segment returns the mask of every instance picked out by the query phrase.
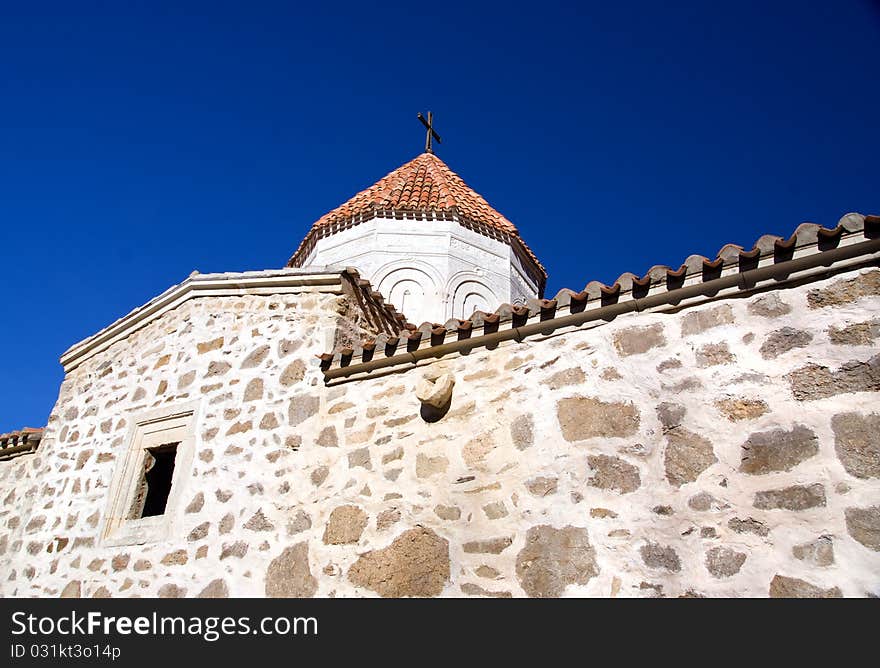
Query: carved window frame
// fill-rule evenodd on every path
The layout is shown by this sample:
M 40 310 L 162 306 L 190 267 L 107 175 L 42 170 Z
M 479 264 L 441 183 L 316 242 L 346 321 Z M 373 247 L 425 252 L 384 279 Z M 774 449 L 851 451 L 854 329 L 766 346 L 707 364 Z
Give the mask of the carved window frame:
M 121 546 L 158 542 L 169 539 L 177 533 L 180 511 L 187 481 L 191 476 L 199 401 L 146 411 L 133 416 L 124 447 L 118 458 L 111 485 L 102 533 L 102 544 L 106 546 Z M 170 443 L 177 443 L 171 487 L 163 514 L 149 517 L 131 517 L 138 491 L 142 486 L 147 450 Z

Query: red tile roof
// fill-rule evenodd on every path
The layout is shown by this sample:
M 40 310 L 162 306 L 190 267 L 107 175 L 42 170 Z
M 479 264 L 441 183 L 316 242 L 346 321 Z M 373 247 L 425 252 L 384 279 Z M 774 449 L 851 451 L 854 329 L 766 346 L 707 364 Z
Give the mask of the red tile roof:
M 369 188 L 360 192 L 345 203 L 326 214 L 314 223 L 308 234 L 290 260 L 287 266 L 301 266 L 313 246 L 316 239 L 377 216 L 402 218 L 406 216 L 448 219 L 456 220 L 476 231 L 520 246 L 535 264 L 541 274 L 546 278 L 546 271 L 519 235 L 515 226 L 473 190 L 435 154 L 423 153 L 390 173 Z

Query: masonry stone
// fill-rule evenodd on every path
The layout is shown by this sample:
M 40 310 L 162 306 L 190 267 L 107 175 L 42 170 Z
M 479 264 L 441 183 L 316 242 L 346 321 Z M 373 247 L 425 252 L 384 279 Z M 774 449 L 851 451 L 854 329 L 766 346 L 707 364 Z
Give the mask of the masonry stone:
M 695 495 L 688 500 L 688 507 L 699 512 L 706 512 L 712 510 L 721 509 L 726 506 L 723 504 L 710 493 L 704 491 Z
M 461 516 L 461 509 L 455 506 L 437 505 L 434 509 L 435 514 L 440 518 L 444 520 L 458 520 Z
M 769 591 L 770 598 L 841 598 L 842 594 L 838 587 L 833 587 L 825 589 L 798 578 L 784 576 L 777 574 L 773 578 L 770 584 Z
M 729 350 L 729 346 L 725 341 L 720 343 L 709 343 L 702 346 L 695 351 L 695 359 L 697 366 L 704 368 L 714 366 L 731 364 L 736 361 L 735 355 Z
M 219 337 L 208 341 L 197 343 L 197 350 L 198 354 L 204 354 L 222 348 L 224 341 L 224 337 Z
M 327 523 L 323 537 L 323 543 L 330 545 L 357 543 L 368 521 L 368 516 L 361 508 L 351 505 L 337 506 L 332 512 Z
M 832 416 L 831 424 L 834 435 L 835 451 L 843 466 L 850 475 L 863 479 L 876 478 L 880 477 L 880 414 L 872 413 L 867 415 L 851 412 Z
M 800 511 L 812 508 L 826 506 L 825 487 L 821 484 L 816 483 L 808 485 L 793 485 L 785 488 L 756 492 L 754 503 L 756 508 L 767 510 L 781 509 L 785 510 Z
M 524 450 L 533 444 L 534 440 L 534 425 L 532 416 L 528 414 L 518 416 L 511 421 L 510 428 L 511 437 L 515 446 L 520 450 Z
M 691 336 L 722 325 L 729 324 L 734 322 L 733 310 L 730 305 L 723 305 L 701 310 L 686 314 L 681 321 L 681 332 L 682 336 Z
M 640 415 L 638 409 L 630 403 L 620 402 L 605 402 L 595 397 L 578 397 L 561 399 L 557 405 L 557 414 L 563 437 L 568 441 L 578 441 L 596 437 L 626 437 L 635 434 L 640 424 Z
M 728 520 L 728 527 L 735 532 L 740 534 L 751 533 L 762 537 L 767 537 L 770 533 L 770 529 L 763 523 L 751 517 L 744 519 L 735 517 Z
M 589 485 L 602 489 L 611 490 L 624 494 L 636 491 L 641 485 L 641 478 L 637 467 L 618 457 L 603 455 L 590 455 L 588 459 L 588 465 L 593 474 L 588 481 Z
M 221 577 L 213 580 L 202 589 L 197 596 L 199 598 L 229 598 L 229 590 L 225 581 Z
M 231 369 L 231 365 L 227 362 L 221 361 L 212 361 L 209 365 L 205 377 L 208 378 L 224 375 Z
M 184 512 L 191 513 L 197 513 L 201 511 L 204 505 L 205 500 L 203 492 L 200 492 L 195 495 L 187 506 Z
M 824 287 L 809 290 L 806 296 L 809 307 L 814 309 L 845 305 L 856 301 L 863 297 L 880 294 L 880 271 L 874 270 L 855 278 L 849 278 L 839 279 Z
M 863 346 L 872 345 L 880 336 L 880 319 L 873 319 L 869 321 L 857 323 L 855 323 L 841 327 L 831 325 L 828 330 L 828 336 L 831 343 L 836 345 Z
M 748 310 L 751 314 L 767 318 L 777 318 L 792 312 L 792 306 L 786 302 L 776 292 L 772 292 L 761 295 L 753 300 L 748 305 Z
M 558 390 L 564 387 L 581 384 L 586 380 L 586 376 L 583 370 L 579 367 L 574 367 L 563 370 L 554 373 L 542 383 L 552 390 Z
M 788 471 L 819 453 L 818 437 L 813 431 L 803 425 L 795 425 L 791 430 L 777 429 L 764 432 L 757 432 L 750 435 L 741 448 L 741 456 L 740 471 L 749 474 L 767 474 L 773 472 Z
M 231 558 L 243 559 L 247 555 L 249 548 L 248 542 L 243 541 L 236 541 L 232 543 L 223 543 L 221 547 L 220 560 Z
M 339 444 L 336 428 L 332 426 L 328 426 L 321 430 L 316 440 L 317 445 L 325 447 L 337 447 Z
M 307 542 L 300 542 L 283 550 L 280 555 L 272 560 L 266 572 L 265 581 L 265 596 L 272 598 L 312 598 L 318 590 L 318 582 L 311 572 L 309 561 L 309 547 Z
M 158 597 L 165 599 L 184 598 L 186 594 L 186 588 L 175 584 L 169 583 L 160 587 L 158 591 Z
M 667 443 L 664 456 L 664 463 L 666 478 L 671 485 L 678 487 L 696 480 L 704 471 L 717 462 L 711 442 L 697 434 L 679 427 L 669 431 L 666 435 Z
M 530 527 L 526 534 L 525 545 L 517 555 L 516 562 L 516 575 L 520 585 L 529 597 L 560 597 L 569 585 L 584 585 L 599 574 L 595 551 L 590 542 L 587 528 L 568 526 L 558 528 L 548 525 Z
M 449 459 L 443 456 L 431 457 L 419 452 L 416 459 L 416 474 L 418 478 L 428 478 L 438 474 L 444 473 L 447 469 L 449 464 Z
M 329 474 L 329 468 L 326 466 L 320 466 L 313 470 L 310 476 L 311 481 L 315 486 L 319 486 L 325 481 Z
M 194 528 L 190 533 L 187 538 L 190 541 L 197 541 L 201 540 L 207 536 L 209 531 L 210 523 L 208 522 L 203 522 Z
M 499 554 L 508 548 L 514 540 L 510 537 L 498 537 L 494 538 L 471 541 L 464 543 L 462 547 L 465 553 Z
M 542 497 L 555 494 L 558 487 L 558 478 L 553 476 L 538 476 L 528 479 L 525 483 L 526 489 L 533 495 L 537 497 Z
M 268 357 L 270 348 L 267 344 L 258 347 L 251 352 L 243 361 L 240 368 L 247 369 L 254 368 L 260 366 L 265 360 Z
M 295 360 L 287 365 L 281 375 L 280 381 L 282 386 L 291 386 L 303 380 L 306 369 L 304 363 L 300 360 Z
M 663 325 L 656 323 L 648 326 L 633 327 L 618 331 L 614 334 L 613 341 L 618 354 L 623 357 L 645 353 L 652 349 L 666 344 Z
M 673 547 L 656 543 L 650 542 L 639 547 L 639 552 L 645 565 L 651 568 L 669 571 L 670 572 L 677 572 L 681 570 L 681 562 L 679 556 Z
M 773 359 L 787 352 L 796 348 L 803 348 L 809 345 L 812 340 L 812 335 L 808 332 L 790 327 L 784 327 L 770 333 L 764 341 L 759 351 L 764 359 Z
M 294 396 L 290 401 L 288 411 L 289 423 L 291 427 L 295 427 L 299 425 L 307 419 L 317 413 L 320 405 L 320 400 L 317 396 L 309 395 Z
M 381 512 L 377 517 L 376 522 L 376 527 L 379 532 L 390 527 L 401 520 L 401 514 L 399 510 L 395 508 L 392 508 Z
M 511 598 L 512 596 L 511 592 L 507 591 L 493 591 L 487 590 L 473 583 L 465 583 L 461 585 L 461 592 L 470 596 L 475 596 L 491 598 Z
M 709 550 L 706 554 L 705 564 L 707 569 L 714 578 L 726 578 L 737 574 L 741 569 L 747 558 L 746 553 L 741 552 L 725 547 L 716 547 Z
M 244 393 L 243 400 L 247 402 L 257 401 L 262 399 L 264 394 L 264 384 L 262 378 L 255 378 L 250 380 L 246 386 Z
M 844 512 L 847 531 L 852 538 L 865 547 L 874 551 L 880 551 L 880 505 L 868 507 L 847 507 Z
M 294 515 L 290 517 L 287 523 L 286 530 L 289 537 L 305 531 L 311 528 L 312 524 L 311 518 L 309 514 L 301 509 L 298 509 Z
M 404 532 L 387 547 L 365 553 L 349 569 L 348 578 L 354 585 L 374 591 L 384 597 L 432 597 L 440 594 L 450 577 L 449 542 L 428 528 L 413 528 Z
M 65 586 L 60 595 L 60 598 L 82 598 L 82 593 L 81 582 L 78 580 L 72 580 Z
M 795 559 L 806 562 L 815 566 L 822 567 L 831 566 L 834 562 L 834 553 L 833 540 L 828 536 L 821 536 L 812 541 L 796 545 L 792 547 L 792 554 Z
M 668 402 L 663 402 L 656 407 L 656 412 L 659 419 L 664 430 L 669 430 L 680 426 L 686 413 L 686 409 L 684 405 Z
M 836 369 L 814 363 L 810 363 L 791 372 L 787 376 L 794 398 L 800 401 L 813 401 L 851 392 L 880 392 L 880 353 L 865 361 L 853 360 L 846 362 Z
M 745 398 L 726 398 L 717 401 L 715 405 L 727 419 L 733 422 L 755 419 L 769 412 L 769 406 L 763 399 Z
M 274 531 L 274 524 L 266 517 L 261 509 L 260 509 L 255 513 L 244 523 L 243 528 L 256 532 Z

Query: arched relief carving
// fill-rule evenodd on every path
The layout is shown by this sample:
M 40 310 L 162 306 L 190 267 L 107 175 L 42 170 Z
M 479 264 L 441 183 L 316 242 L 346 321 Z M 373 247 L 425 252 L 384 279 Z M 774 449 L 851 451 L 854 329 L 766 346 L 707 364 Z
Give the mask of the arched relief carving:
M 439 285 L 443 284 L 443 278 L 437 270 L 428 263 L 414 258 L 408 258 L 391 261 L 378 268 L 369 278 L 372 284 L 381 291 L 386 287 L 388 279 L 393 275 L 397 275 L 400 270 L 409 270 L 423 274 L 427 277 L 428 283 L 435 291 Z
M 431 319 L 431 313 L 437 300 L 437 283 L 428 271 L 424 271 L 421 267 L 415 268 L 412 263 L 398 263 L 393 263 L 397 267 L 388 265 L 377 273 L 374 280 L 380 293 L 413 323 L 418 324 Z
M 498 298 L 492 290 L 482 282 L 473 278 L 468 278 L 458 283 L 453 292 L 453 317 L 464 319 L 469 318 L 475 310 L 490 312 L 495 310 L 500 303 Z

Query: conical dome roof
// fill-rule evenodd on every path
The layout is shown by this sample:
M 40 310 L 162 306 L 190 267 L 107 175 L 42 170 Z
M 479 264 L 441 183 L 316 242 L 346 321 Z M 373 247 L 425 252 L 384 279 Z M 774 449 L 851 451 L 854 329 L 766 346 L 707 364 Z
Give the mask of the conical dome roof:
M 436 155 L 425 152 L 396 169 L 368 188 L 358 193 L 345 203 L 329 212 L 316 221 L 288 263 L 291 267 L 302 266 L 316 240 L 375 217 L 440 219 L 455 220 L 461 224 L 483 234 L 506 241 L 521 248 L 534 263 L 546 280 L 546 272 L 534 254 L 521 238 L 515 226 L 472 189 Z

